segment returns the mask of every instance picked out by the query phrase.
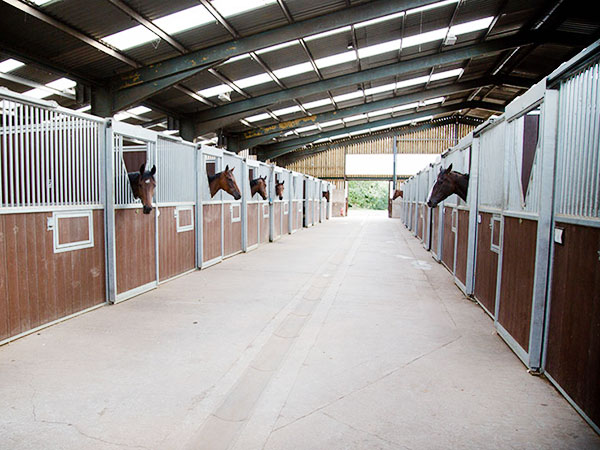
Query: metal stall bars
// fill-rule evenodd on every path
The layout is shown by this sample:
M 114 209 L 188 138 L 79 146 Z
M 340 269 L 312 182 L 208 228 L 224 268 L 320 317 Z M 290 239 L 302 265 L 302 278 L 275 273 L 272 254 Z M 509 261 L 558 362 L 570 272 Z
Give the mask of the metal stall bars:
M 292 183 L 291 190 L 291 203 L 290 232 L 293 233 L 303 228 L 303 214 L 304 192 L 304 180 L 305 176 L 303 174 L 296 172 L 291 172 L 291 179 Z
M 195 144 L 184 141 L 180 138 L 159 134 L 157 138 L 157 171 L 155 177 L 157 183 L 156 194 L 157 207 L 159 211 L 158 217 L 159 249 L 159 282 L 163 282 L 194 270 L 196 266 L 196 232 L 195 228 L 197 179 L 196 170 L 197 148 Z
M 243 196 L 245 205 L 244 207 L 247 227 L 244 227 L 246 238 L 246 243 L 244 247 L 245 252 L 255 248 L 261 243 L 269 242 L 270 236 L 270 228 L 271 216 L 269 200 L 270 196 L 269 194 L 272 181 L 272 167 L 264 163 L 247 159 L 245 165 L 244 194 Z M 251 181 L 260 177 L 266 177 L 266 188 L 267 198 L 263 199 L 258 192 L 251 196 Z
M 600 366 L 599 362 L 600 348 L 599 330 L 600 326 L 600 63 L 600 40 L 548 76 L 549 89 L 546 93 L 545 104 L 553 96 L 557 96 L 559 105 L 557 122 L 555 194 L 553 219 L 549 241 L 551 252 L 550 282 L 547 306 L 543 366 L 549 379 L 596 431 L 600 434 Z M 552 118 L 544 120 L 543 140 L 554 138 L 553 129 L 546 129 L 546 123 L 552 124 Z M 542 207 L 548 203 L 549 194 L 542 185 Z
M 104 239 L 104 186 L 103 181 L 104 163 L 101 151 L 105 134 L 105 120 L 68 110 L 55 103 L 24 96 L 0 87 L 0 237 L 0 318 L 0 345 L 49 325 L 105 304 L 106 300 Z
M 502 245 L 502 228 L 503 192 L 506 121 L 504 115 L 494 120 L 487 121 L 474 131 L 474 137 L 479 139 L 477 154 L 478 163 L 477 204 L 477 220 L 474 281 L 473 295 L 476 300 L 491 317 L 495 319 L 496 303 L 496 292 L 498 272 L 499 256 Z
M 467 256 L 469 233 L 469 203 L 464 201 L 455 194 L 444 200 L 441 206 L 442 210 L 442 243 L 441 248 L 442 262 L 455 277 L 455 282 L 461 290 L 467 293 Z M 470 174 L 470 160 L 473 137 L 472 133 L 464 137 L 455 147 L 442 154 L 442 164 L 445 169 L 452 165 L 453 171 L 465 174 Z M 471 196 L 471 181 L 470 183 L 467 201 Z
M 417 211 L 417 236 L 422 242 L 424 247 L 428 248 L 429 222 L 429 209 L 426 204 L 427 196 L 429 189 L 429 168 L 425 169 L 417 174 L 418 186 L 416 203 Z
M 142 202 L 134 198 L 127 173 L 139 172 L 142 163 L 149 170 L 156 162 L 157 133 L 129 124 L 113 120 L 108 128 L 107 142 L 113 144 L 106 150 L 111 156 L 111 165 L 112 177 L 107 170 L 107 178 L 112 184 L 114 203 L 106 206 L 110 216 L 114 205 L 114 215 L 106 226 L 112 245 L 107 248 L 108 257 L 109 299 L 114 303 L 122 301 L 154 288 L 158 285 L 159 276 L 158 239 L 158 212 L 155 207 L 149 215 L 142 213 Z M 132 265 L 132 261 L 140 262 Z
M 289 234 L 291 229 L 290 214 L 290 208 L 292 185 L 291 176 L 291 172 L 280 167 L 272 166 L 273 174 L 269 187 L 269 195 L 271 204 L 272 232 L 270 236 L 270 241 L 275 241 L 285 234 Z M 283 183 L 283 194 L 281 200 L 276 193 L 276 183 Z
M 541 256 L 548 252 L 551 212 L 551 198 L 544 199 L 544 208 L 540 208 L 543 183 L 552 183 L 554 171 L 554 139 L 539 139 L 541 126 L 555 128 L 555 124 L 543 122 L 556 114 L 556 101 L 545 102 L 545 80 L 542 80 L 519 98 L 508 105 L 504 114 L 506 119 L 505 148 L 503 183 L 503 203 L 500 251 L 498 267 L 495 313 L 495 322 L 499 333 L 529 368 L 538 370 L 541 364 L 541 351 L 548 265 L 547 257 Z M 482 177 L 480 183 L 487 183 Z
M 429 248 L 434 259 L 439 262 L 441 258 L 443 229 L 442 225 L 443 217 L 443 207 L 437 206 L 433 209 L 428 207 L 430 219 Z M 437 158 L 440 159 L 431 165 L 428 171 L 428 186 L 426 201 L 428 197 L 442 167 L 441 158 Z

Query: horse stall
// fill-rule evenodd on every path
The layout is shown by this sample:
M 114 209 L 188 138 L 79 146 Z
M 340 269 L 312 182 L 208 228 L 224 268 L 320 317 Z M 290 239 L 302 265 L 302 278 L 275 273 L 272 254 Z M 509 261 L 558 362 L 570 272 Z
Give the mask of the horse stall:
M 441 258 L 442 238 L 442 233 L 443 229 L 442 224 L 443 217 L 442 213 L 443 209 L 439 206 L 432 208 L 425 206 L 429 209 L 430 223 L 430 231 L 429 248 L 434 259 L 439 262 Z M 435 183 L 439 172 L 442 166 L 441 161 L 436 161 L 435 163 L 431 164 L 428 173 L 428 196 L 432 187 Z
M 319 218 L 319 222 L 324 222 L 327 218 L 328 201 L 326 197 L 324 197 L 324 193 L 328 193 L 326 194 L 329 195 L 329 182 L 318 180 L 318 188 L 317 192 L 318 196 L 317 203 L 319 212 L 318 213 Z
M 246 227 L 244 227 L 245 232 L 244 249 L 246 251 L 256 248 L 259 244 L 269 242 L 270 236 L 270 220 L 271 214 L 269 202 L 269 187 L 272 181 L 272 168 L 267 164 L 253 160 L 246 160 L 244 167 L 243 205 Z M 254 194 L 251 193 L 254 188 Z
M 315 199 L 317 192 L 317 185 L 316 180 L 312 177 L 308 175 L 304 177 L 304 219 L 303 223 L 304 227 L 312 227 L 315 223 Z
M 293 233 L 303 228 L 304 185 L 305 176 L 302 173 L 292 172 L 291 177 L 290 196 L 291 194 L 290 227 L 290 233 Z
M 201 268 L 208 267 L 242 251 L 242 205 L 240 188 L 244 163 L 242 158 L 232 153 L 214 147 L 201 146 L 199 174 L 199 180 L 202 204 L 200 222 L 202 229 L 202 235 L 200 255 Z
M 291 202 L 292 182 L 291 171 L 274 165 L 273 170 L 274 175 L 269 186 L 269 190 L 272 210 L 272 228 L 271 241 L 275 241 L 282 236 L 291 232 L 291 210 L 290 206 Z M 284 189 L 281 193 L 281 199 L 276 189 L 278 184 L 282 186 L 278 189 Z
M 105 138 L 105 120 L 61 108 L 54 102 L 34 99 L 0 88 L 1 125 L 0 137 L 0 345 L 45 326 L 106 304 L 104 241 L 104 195 L 102 146 Z
M 559 68 L 547 81 L 551 89 L 546 94 L 546 104 L 550 95 L 558 96 L 556 159 L 556 171 L 554 179 L 554 208 L 549 240 L 551 255 L 550 280 L 546 317 L 544 364 L 545 374 L 599 434 L 600 432 L 600 314 L 600 125 L 598 119 L 600 104 L 600 64 L 597 43 L 588 49 L 596 52 L 596 56 L 585 62 L 588 56 L 585 52 Z M 548 201 L 543 190 L 544 205 Z M 547 132 L 544 128 L 544 139 Z M 552 118 L 546 121 L 552 123 Z

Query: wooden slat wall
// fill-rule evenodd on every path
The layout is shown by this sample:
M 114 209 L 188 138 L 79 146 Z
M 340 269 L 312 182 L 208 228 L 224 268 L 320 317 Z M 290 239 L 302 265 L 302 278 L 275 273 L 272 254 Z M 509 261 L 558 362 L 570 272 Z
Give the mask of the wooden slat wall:
M 241 221 L 233 222 L 232 223 L 230 210 L 231 204 L 224 204 L 224 210 L 225 212 L 223 221 L 224 225 L 224 256 L 229 256 L 242 250 L 242 246 L 241 233 L 242 229 L 241 225 Z
M 444 207 L 443 222 L 442 254 L 441 260 L 451 272 L 453 272 L 454 262 L 455 235 L 452 229 L 452 214 L 453 208 L 449 207 Z
M 268 212 L 269 207 L 268 202 L 264 202 L 259 205 L 260 209 L 259 213 L 260 227 L 260 243 L 265 243 L 269 242 L 269 226 L 270 218 L 268 213 L 265 218 L 264 212 L 266 207 Z
M 195 230 L 177 232 L 177 224 L 174 214 L 176 207 L 161 207 L 159 219 L 159 273 L 161 281 L 168 279 L 195 268 Z
M 465 285 L 466 285 L 467 257 L 468 238 L 469 216 L 469 211 L 465 210 L 458 210 L 457 240 L 456 259 L 456 267 L 455 274 L 459 281 Z
M 248 246 L 252 246 L 258 243 L 258 223 L 259 219 L 258 217 L 259 203 L 247 204 L 247 219 L 248 223 L 247 234 Z
M 207 262 L 221 256 L 221 216 L 222 204 L 209 204 L 207 205 L 203 205 L 203 261 Z
M 430 238 L 431 240 L 431 247 L 433 252 L 439 257 L 438 244 L 438 234 L 439 230 L 438 226 L 439 218 L 439 211 L 437 207 L 431 211 L 433 213 L 432 222 L 432 230 Z
M 274 218 L 274 226 L 273 239 L 278 238 L 282 233 L 282 214 L 283 202 L 274 202 L 273 210 Z
M 476 258 L 474 294 L 476 298 L 487 310 L 490 314 L 495 315 L 495 304 L 497 277 L 498 255 L 496 252 L 491 251 L 491 221 L 493 216 L 489 213 L 480 212 L 481 221 L 478 225 Z
M 498 319 L 499 323 L 503 326 L 525 351 L 528 351 L 535 264 L 537 225 L 536 221 L 505 216 L 502 255 L 501 284 Z
M 371 141 L 345 145 L 341 145 L 287 164 L 284 159 L 281 161 L 283 166 L 289 169 L 324 179 L 332 177 L 341 178 L 345 177 L 345 154 L 393 154 L 393 136 L 386 137 L 375 138 Z M 449 124 L 430 129 L 397 136 L 398 152 L 404 154 L 440 154 L 447 149 L 457 144 L 460 139 L 472 131 L 476 127 L 465 124 Z
M 59 253 L 53 252 L 53 232 L 47 230 L 47 219 L 53 213 L 27 213 L 0 215 L 0 341 L 66 316 L 105 302 L 104 218 L 102 210 L 93 210 L 94 232 L 94 247 Z
M 587 227 L 557 222 L 558 227 L 564 228 L 564 245 L 555 244 L 552 281 L 546 370 L 596 424 L 600 424 L 600 263 L 598 252 L 600 245 L 600 228 Z
M 115 216 L 116 268 L 117 274 L 117 293 L 122 293 L 156 280 L 156 269 L 155 234 L 156 230 L 155 221 L 156 208 L 148 215 L 142 213 L 142 208 L 133 209 L 115 209 Z

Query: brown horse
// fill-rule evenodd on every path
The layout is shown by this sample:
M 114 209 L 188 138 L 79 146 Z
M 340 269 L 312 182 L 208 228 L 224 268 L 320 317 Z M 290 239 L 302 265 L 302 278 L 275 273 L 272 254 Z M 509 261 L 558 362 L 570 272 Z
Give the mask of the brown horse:
M 280 199 L 278 200 L 283 200 L 284 185 L 285 181 L 279 182 L 276 177 L 275 184 L 275 188 L 276 196 Z
M 399 197 L 402 198 L 403 198 L 403 191 L 400 189 L 396 189 L 393 195 L 392 200 L 394 200 Z
M 233 170 L 236 168 L 229 169 L 229 166 L 227 165 L 224 171 L 217 173 L 212 176 L 207 174 L 208 178 L 211 197 L 214 197 L 219 190 L 223 190 L 233 196 L 235 200 L 239 200 L 241 198 L 241 194 L 237 184 L 233 175 Z
M 329 191 L 323 191 L 322 193 L 322 197 L 326 199 L 327 202 L 331 201 L 330 200 L 330 195 Z
M 139 172 L 129 172 L 128 176 L 134 198 L 141 200 L 143 205 L 143 214 L 149 214 L 152 210 L 152 199 L 156 186 L 156 182 L 154 176 L 156 172 L 156 166 L 153 166 L 150 171 L 145 171 L 145 164 L 142 164 L 140 168 Z
M 434 208 L 442 201 L 451 195 L 456 194 L 464 201 L 466 201 L 468 192 L 469 174 L 464 174 L 452 171 L 452 163 L 447 169 L 441 168 L 436 181 L 431 190 L 427 200 L 427 204 L 430 208 Z
M 267 177 L 265 176 L 254 179 L 250 181 L 251 195 L 252 198 L 257 192 L 261 196 L 263 200 L 267 200 L 267 185 L 266 181 Z

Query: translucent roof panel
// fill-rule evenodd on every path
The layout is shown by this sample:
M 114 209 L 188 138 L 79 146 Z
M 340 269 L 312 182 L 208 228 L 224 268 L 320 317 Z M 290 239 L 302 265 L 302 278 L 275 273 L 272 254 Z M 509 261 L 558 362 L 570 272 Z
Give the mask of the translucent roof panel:
M 8 59 L 1 62 L 0 63 L 0 72 L 5 73 L 7 73 L 17 69 L 18 68 L 24 66 L 24 63 L 21 62 L 14 59 Z

